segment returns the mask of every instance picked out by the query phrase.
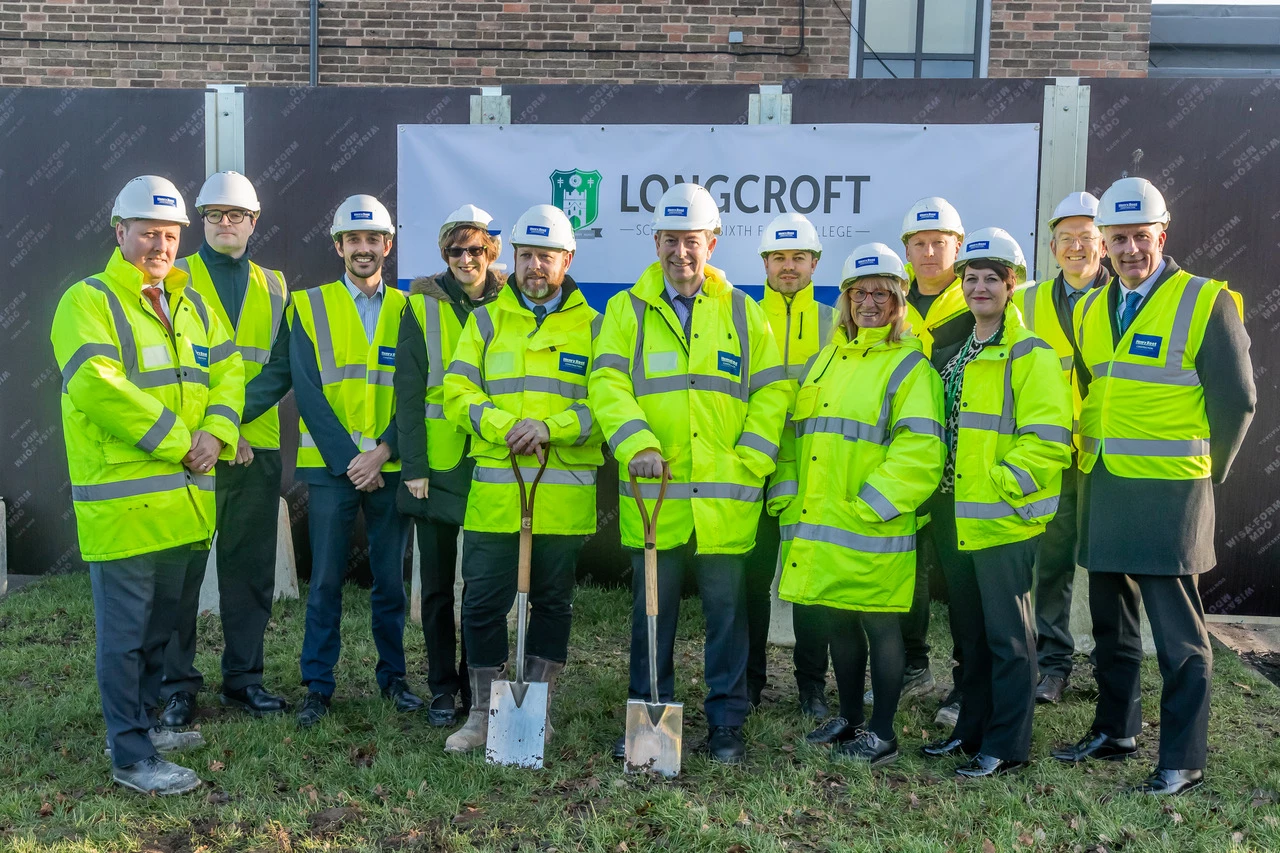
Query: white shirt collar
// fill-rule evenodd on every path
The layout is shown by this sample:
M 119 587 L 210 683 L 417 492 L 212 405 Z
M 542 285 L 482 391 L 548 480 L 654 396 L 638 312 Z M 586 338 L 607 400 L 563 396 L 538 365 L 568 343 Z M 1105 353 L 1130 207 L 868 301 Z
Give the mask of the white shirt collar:
M 353 283 L 348 275 L 344 274 L 343 281 L 347 288 L 353 299 L 361 299 L 359 298 L 374 299 L 380 298 L 384 295 L 385 285 L 385 280 L 380 281 L 377 289 L 372 296 L 368 296 L 359 288 Z
M 669 282 L 664 278 L 665 291 L 669 300 L 674 304 L 677 296 L 682 296 L 684 295 Z M 699 296 L 704 286 L 700 283 L 697 289 L 690 297 L 694 297 Z
M 1129 289 L 1122 284 L 1121 302 L 1123 303 L 1125 294 L 1135 292 L 1139 293 L 1144 302 L 1148 296 L 1155 283 L 1163 273 L 1166 267 L 1166 261 L 1162 258 L 1154 273 L 1135 289 Z

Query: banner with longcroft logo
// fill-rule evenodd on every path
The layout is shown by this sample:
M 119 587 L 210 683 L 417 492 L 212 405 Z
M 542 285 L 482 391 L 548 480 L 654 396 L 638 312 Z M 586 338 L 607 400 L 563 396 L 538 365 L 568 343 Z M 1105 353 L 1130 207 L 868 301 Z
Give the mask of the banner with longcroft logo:
M 662 192 L 678 182 L 702 183 L 720 205 L 723 229 L 711 262 L 726 271 L 731 282 L 758 296 L 764 273 L 758 248 L 767 226 L 779 213 L 802 212 L 816 225 L 824 252 L 815 280 L 826 301 L 833 301 L 841 265 L 856 245 L 875 240 L 899 249 L 903 215 L 916 200 L 928 196 L 944 196 L 957 207 L 968 230 L 997 226 L 1016 236 L 1030 261 L 1035 245 L 1039 136 L 1037 125 L 832 125 L 734 126 L 644 125 L 591 127 L 543 125 L 401 125 L 398 139 L 399 278 L 403 287 L 415 276 L 437 272 L 444 267 L 435 242 L 447 213 L 468 202 L 489 210 L 505 242 L 503 264 L 513 266 L 508 230 L 525 208 L 547 202 L 563 209 L 577 231 L 578 250 L 570 271 L 591 302 L 601 308 L 610 295 L 630 285 L 655 257 L 651 223 Z

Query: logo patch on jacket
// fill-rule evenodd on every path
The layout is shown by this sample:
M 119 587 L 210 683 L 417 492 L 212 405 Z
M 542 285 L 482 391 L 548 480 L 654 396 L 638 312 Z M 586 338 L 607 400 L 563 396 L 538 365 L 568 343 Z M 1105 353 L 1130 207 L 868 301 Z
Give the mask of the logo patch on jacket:
M 560 352 L 559 367 L 560 371 L 585 376 L 588 362 L 588 358 L 583 355 L 579 355 L 566 352 Z
M 378 365 L 395 367 L 395 361 L 396 351 L 394 347 L 379 346 L 378 351 Z
M 192 344 L 192 350 L 197 364 L 202 367 L 209 368 L 209 347 Z
M 1131 343 L 1129 354 L 1147 357 L 1158 357 L 1162 344 L 1162 338 L 1158 336 L 1135 334 Z
M 736 376 L 740 376 L 740 368 L 741 360 L 740 356 L 735 355 L 722 351 L 718 351 L 718 369 Z

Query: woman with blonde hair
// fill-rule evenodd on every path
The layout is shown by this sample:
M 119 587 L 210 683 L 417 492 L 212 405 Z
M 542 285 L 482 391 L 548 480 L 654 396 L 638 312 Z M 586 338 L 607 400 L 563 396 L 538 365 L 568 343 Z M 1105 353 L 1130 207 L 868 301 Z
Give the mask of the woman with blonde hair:
M 809 363 L 798 394 L 794 415 L 795 439 L 785 440 L 778 466 L 793 469 L 798 485 L 795 497 L 775 499 L 782 507 L 783 567 L 779 595 L 795 603 L 824 607 L 841 712 L 806 737 L 809 742 L 831 744 L 838 754 L 873 767 L 888 763 L 899 756 L 893 722 L 906 664 L 898 615 L 910 610 L 915 578 L 916 508 L 936 489 L 944 460 L 941 385 L 918 340 L 905 333 L 905 273 L 901 259 L 885 244 L 873 243 L 856 248 L 844 265 L 838 308 L 840 324 L 832 341 Z M 876 700 L 870 724 L 865 721 L 862 702 L 868 658 Z

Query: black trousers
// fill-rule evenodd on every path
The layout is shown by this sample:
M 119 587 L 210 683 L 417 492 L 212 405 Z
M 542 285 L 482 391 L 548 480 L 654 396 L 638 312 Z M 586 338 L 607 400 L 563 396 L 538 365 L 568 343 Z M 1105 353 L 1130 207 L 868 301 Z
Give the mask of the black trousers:
M 898 613 L 864 612 L 822 607 L 831 632 L 831 653 L 840 699 L 841 715 L 853 726 L 861 726 L 864 721 L 864 694 L 868 657 L 875 700 L 869 729 L 882 739 L 895 740 L 894 718 L 902 690 L 905 659 Z
M 749 696 L 758 695 L 767 684 L 767 650 L 771 611 L 772 584 L 776 573 L 780 541 L 779 519 L 762 511 L 758 527 L 755 546 L 745 563 L 745 589 L 748 630 L 748 653 L 746 677 Z M 795 644 L 793 651 L 796 684 L 801 691 L 824 690 L 828 663 L 828 644 L 821 607 L 808 605 L 792 605 L 792 616 Z
M 221 460 L 216 465 L 217 540 L 216 547 L 220 616 L 224 637 L 222 661 L 222 691 L 235 690 L 262 682 L 264 662 L 264 634 L 272 613 L 282 464 L 279 450 L 256 450 L 252 464 L 232 466 Z M 203 674 L 195 667 L 196 629 L 200 591 L 207 567 L 193 564 L 185 582 L 174 633 L 166 648 L 164 677 L 161 695 L 166 700 L 175 692 L 199 693 L 204 684 Z
M 745 555 L 709 555 L 696 553 L 696 538 L 677 548 L 658 552 L 658 588 L 659 610 L 656 640 L 659 702 L 671 702 L 674 695 L 674 646 L 683 580 L 686 571 L 692 570 L 696 575 L 706 623 L 704 670 L 708 690 L 704 708 L 709 726 L 742 726 L 749 709 L 746 685 L 747 623 L 745 609 Z M 648 629 L 645 604 L 643 551 L 635 551 L 632 556 L 633 576 L 633 617 L 631 637 L 629 699 L 651 700 L 648 648 Z
M 1138 607 L 1144 604 L 1152 627 L 1163 684 L 1161 700 L 1159 767 L 1178 769 L 1203 769 L 1206 762 L 1210 691 L 1213 657 L 1198 588 L 1198 575 L 1163 576 L 1089 572 L 1090 602 L 1096 648 L 1095 672 L 1099 693 L 1094 725 L 1099 732 L 1115 737 L 1137 736 L 1141 730 L 1140 667 L 1143 656 Z
M 165 647 L 172 634 L 184 586 L 192 566 L 203 566 L 208 556 L 208 550 L 194 550 L 188 545 L 122 559 L 89 564 L 96 625 L 96 671 L 101 697 L 101 705 L 115 767 L 127 766 L 156 754 L 147 733 L 154 726 L 164 667 Z
M 953 636 L 958 640 L 964 662 L 959 717 L 953 736 L 981 748 L 982 753 L 1010 761 L 1026 761 L 1029 757 L 1037 673 L 1035 651 L 1036 640 L 1031 599 L 1034 564 L 1039 538 L 972 551 L 960 551 L 956 539 L 954 495 L 939 495 L 931 504 L 935 540 L 948 583 Z
M 372 586 L 370 593 L 372 632 L 378 655 L 375 673 L 380 689 L 406 676 L 403 636 L 406 608 L 403 566 L 409 527 L 396 506 L 396 491 L 400 482 L 399 472 L 383 472 L 384 486 L 372 492 L 360 492 L 347 481 L 334 479 L 332 483 L 309 483 L 309 535 L 312 551 L 312 573 L 306 607 L 305 631 L 300 659 L 301 678 L 308 690 L 331 696 L 335 690 L 334 669 L 340 657 L 343 586 L 347 575 L 350 538 L 357 514 L 363 511 L 368 541 Z
M 902 631 L 906 657 L 906 667 L 912 669 L 924 669 L 929 667 L 931 647 L 927 640 L 930 621 L 930 582 L 931 572 L 940 569 L 939 549 L 933 540 L 935 528 L 930 524 L 920 529 L 917 539 L 916 575 L 912 603 L 909 613 L 901 614 L 899 621 Z M 953 685 L 959 687 L 963 677 L 963 652 L 952 628 L 952 658 L 954 662 L 952 670 Z
M 421 609 L 422 627 L 428 667 L 428 683 L 432 696 L 454 695 L 467 692 L 466 640 L 459 643 L 454 618 L 455 601 L 454 594 L 459 526 L 415 519 L 417 542 L 420 559 Z
M 509 656 L 507 616 L 516 600 L 520 534 L 483 533 L 464 529 L 462 571 L 466 588 L 462 608 L 462 631 L 471 666 L 496 667 L 507 661 Z M 567 660 L 577 557 L 586 539 L 582 535 L 534 534 L 532 549 L 529 600 L 531 610 L 526 639 L 525 654 L 563 663 Z
M 1049 523 L 1040 541 L 1036 564 L 1035 611 L 1036 616 L 1038 668 L 1041 676 L 1067 677 L 1071 673 L 1074 642 L 1070 627 L 1071 604 L 1076 561 L 1078 479 L 1077 470 L 1073 467 L 1064 472 L 1058 511 Z

